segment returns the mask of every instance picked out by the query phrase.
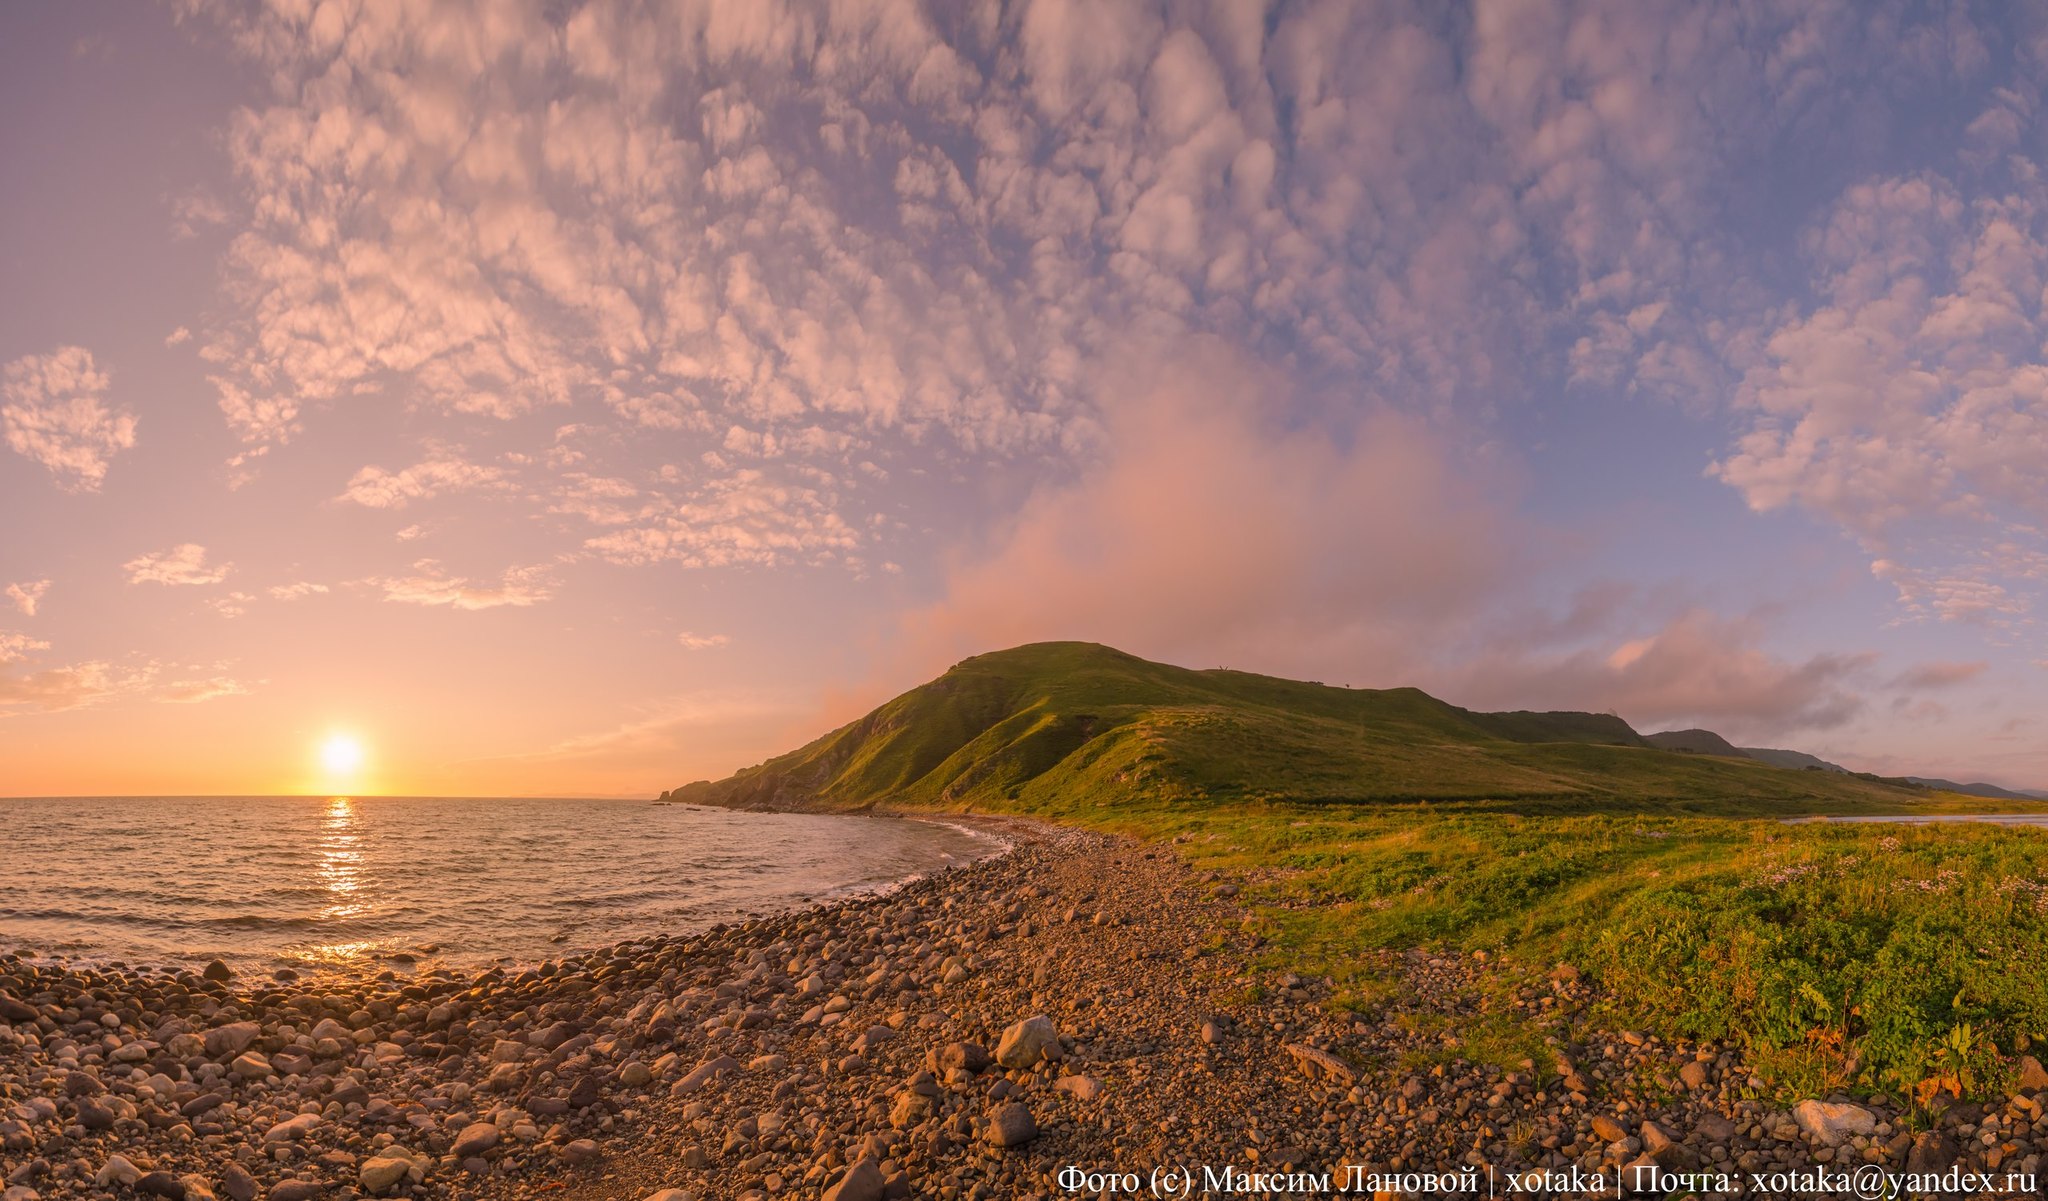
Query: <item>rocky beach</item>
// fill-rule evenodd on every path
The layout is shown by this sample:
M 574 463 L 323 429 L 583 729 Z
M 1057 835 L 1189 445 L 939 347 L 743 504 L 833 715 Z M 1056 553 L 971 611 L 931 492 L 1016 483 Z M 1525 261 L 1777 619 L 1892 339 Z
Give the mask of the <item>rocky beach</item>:
M 1008 822 L 1009 854 L 920 879 L 886 895 L 726 925 L 695 936 L 640 940 L 515 971 L 383 970 L 373 978 L 319 981 L 115 967 L 68 968 L 0 958 L 0 1141 L 5 1201 L 69 1198 L 409 1198 L 697 1201 L 774 1197 L 995 1199 L 1149 1193 L 1155 1172 L 1184 1173 L 1185 1193 L 1290 1196 L 1344 1189 L 1395 1196 L 1522 1189 L 1541 1195 L 1850 1193 L 1848 1173 L 1869 1167 L 1960 1185 L 1926 1193 L 2004 1195 L 2048 1153 L 2047 1076 L 2031 1059 L 2013 1093 L 1917 1119 L 1892 1098 L 1827 1096 L 1772 1103 L 1732 1046 L 1679 1045 L 1604 1024 L 1600 996 L 1572 966 L 1420 951 L 1381 955 L 1385 994 L 1360 1010 L 1332 1006 L 1327 982 L 1290 976 L 1251 931 L 1238 880 L 1189 868 L 1172 847 Z M 1545 1051 L 1509 1064 L 1465 1059 L 1460 1030 L 1508 1019 Z

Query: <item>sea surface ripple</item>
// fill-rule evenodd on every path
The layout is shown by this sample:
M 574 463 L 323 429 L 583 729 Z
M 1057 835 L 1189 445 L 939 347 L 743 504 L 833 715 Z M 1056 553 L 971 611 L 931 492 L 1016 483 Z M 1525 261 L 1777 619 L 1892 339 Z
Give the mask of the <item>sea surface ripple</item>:
M 751 813 L 633 801 L 552 799 L 278 797 L 0 798 L 0 948 L 39 958 L 183 966 L 220 958 L 241 969 L 355 970 L 420 963 L 530 963 L 652 933 L 685 933 L 731 919 L 887 887 L 913 876 L 987 855 L 999 844 L 972 831 L 944 824 L 883 818 Z

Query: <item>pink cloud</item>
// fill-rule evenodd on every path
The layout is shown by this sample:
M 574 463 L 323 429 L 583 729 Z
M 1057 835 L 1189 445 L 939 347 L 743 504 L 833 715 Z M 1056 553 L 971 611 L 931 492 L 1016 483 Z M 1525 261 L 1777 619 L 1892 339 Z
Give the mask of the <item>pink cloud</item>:
M 1822 654 L 1788 662 L 1759 646 L 1764 630 L 1755 619 L 1724 619 L 1702 609 L 1679 612 L 1650 634 L 1557 655 L 1542 655 L 1519 647 L 1501 647 L 1453 668 L 1442 676 L 1445 694 L 1471 707 L 1523 707 L 1617 712 L 1640 730 L 1681 722 L 1706 722 L 1727 735 L 1774 735 L 1791 730 L 1836 727 L 1860 712 L 1864 699 L 1855 685 L 1876 657 L 1870 654 Z
M 902 634 L 915 662 L 932 667 L 989 648 L 1039 640 L 1085 639 L 1192 666 L 1218 665 L 1373 686 L 1418 685 L 1472 707 L 1609 709 L 1642 724 L 1689 717 L 1751 732 L 1836 726 L 1861 708 L 1856 684 L 1872 656 L 1848 653 L 1788 661 L 1761 649 L 1762 623 L 1685 607 L 1647 623 L 1646 600 L 1618 583 L 1584 587 L 1563 613 L 1503 609 L 1497 600 L 1537 581 L 1568 541 L 1525 520 L 1489 480 L 1512 475 L 1511 465 L 1467 455 L 1423 422 L 1385 412 L 1372 414 L 1342 443 L 1279 422 L 1285 391 L 1272 380 L 1210 350 L 1188 357 L 1130 395 L 1109 421 L 1103 458 L 1076 479 L 1035 493 L 991 550 L 961 559 L 947 576 L 943 599 L 906 617 Z
M 1424 423 L 1383 410 L 1366 417 L 1343 446 L 1314 432 L 1286 430 L 1278 411 L 1279 384 L 1210 348 L 1148 379 L 1132 370 L 1128 395 L 1108 421 L 1106 455 L 1071 482 L 1039 489 L 990 551 L 961 560 L 948 575 L 944 599 L 907 617 L 904 626 L 933 663 L 996 646 L 1046 639 L 1095 639 L 1149 656 L 1325 675 L 1335 665 L 1392 678 L 1421 669 L 1437 636 L 1478 611 L 1514 566 L 1519 524 L 1500 497 L 1480 481 L 1495 474 L 1486 463 L 1462 457 Z
M 1891 682 L 1892 687 L 1908 689 L 1933 689 L 1953 687 L 1980 677 L 1990 667 L 1986 661 L 1956 662 L 1935 662 L 1918 664 L 1898 674 Z
M 53 712 L 91 705 L 121 694 L 136 692 L 148 686 L 155 668 L 125 669 L 104 661 L 92 661 L 33 669 L 27 666 L 32 655 L 49 649 L 49 643 L 14 632 L 0 631 L 0 717 L 29 712 Z
M 130 583 L 152 582 L 172 586 L 208 585 L 218 583 L 226 577 L 232 568 L 230 564 L 207 565 L 207 549 L 196 543 L 185 543 L 165 551 L 141 555 L 123 565 Z
M 214 677 L 206 679 L 178 681 L 165 684 L 156 694 L 156 699 L 164 703 L 185 704 L 199 703 L 228 696 L 247 695 L 250 690 L 248 686 L 237 680 L 227 677 Z
M 5 588 L 5 594 L 24 616 L 35 616 L 41 601 L 51 585 L 52 580 L 45 578 L 36 580 L 11 583 Z
M 63 346 L 46 355 L 26 355 L 7 363 L 0 373 L 0 424 L 9 448 L 45 467 L 67 490 L 96 491 L 104 481 L 110 458 L 135 445 L 137 419 L 133 413 L 109 408 L 101 398 L 111 385 L 109 375 L 98 367 L 91 353 L 77 346 Z
M 472 611 L 504 607 L 527 607 L 547 601 L 553 594 L 545 565 L 508 569 L 497 583 L 480 582 L 448 575 L 435 560 L 427 559 L 414 564 L 415 574 L 402 577 L 373 578 L 366 582 L 381 589 L 385 600 L 398 603 Z
M 430 498 L 441 493 L 498 488 L 504 485 L 503 472 L 496 468 L 467 462 L 449 457 L 436 457 L 394 472 L 375 466 L 366 466 L 355 473 L 338 499 L 373 508 L 399 509 L 413 501 Z

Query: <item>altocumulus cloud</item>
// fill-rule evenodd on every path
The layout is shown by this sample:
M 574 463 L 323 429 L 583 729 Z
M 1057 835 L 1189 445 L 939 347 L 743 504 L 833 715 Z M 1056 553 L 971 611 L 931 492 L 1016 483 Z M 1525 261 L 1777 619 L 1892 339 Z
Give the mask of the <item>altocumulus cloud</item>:
M 545 565 L 509 569 L 495 584 L 448 575 L 438 562 L 428 559 L 414 563 L 414 575 L 373 578 L 365 582 L 382 590 L 384 600 L 398 603 L 472 611 L 504 607 L 526 607 L 542 603 L 553 594 L 548 579 L 551 570 Z
M 2008 164 L 2037 128 L 2033 103 L 1996 83 L 1994 41 L 2033 64 L 2035 38 L 1908 6 L 1482 3 L 1465 22 L 1426 5 L 1301 1 L 1271 8 L 1035 0 L 957 8 L 912 3 L 396 3 L 354 9 L 182 0 L 181 10 L 280 81 L 273 98 L 237 112 L 225 139 L 237 182 L 213 219 L 240 227 L 226 262 L 232 318 L 197 335 L 229 426 L 255 450 L 297 436 L 312 412 L 390 389 L 423 408 L 488 422 L 567 405 L 698 447 L 698 465 L 589 547 L 621 563 L 851 558 L 853 540 L 815 514 L 782 530 L 681 531 L 710 521 L 749 447 L 764 485 L 862 527 L 861 467 L 938 451 L 997 457 L 1084 448 L 1101 418 L 1097 364 L 1130 339 L 1218 333 L 1305 379 L 1368 384 L 1376 405 L 1487 410 L 1549 385 L 1610 387 L 1708 407 L 1735 393 L 1746 430 L 1715 471 L 1759 507 L 1801 503 L 1867 537 L 1903 508 L 2036 507 L 2038 331 L 2039 178 Z M 1845 185 L 1801 242 L 1817 304 L 1788 307 L 1757 282 L 1783 266 L 1749 237 L 1761 193 L 1728 182 L 1785 160 L 1846 176 L 1843 129 L 1878 128 L 1959 96 L 1986 98 L 1940 170 Z M 391 506 L 480 480 L 427 465 L 352 480 L 353 498 Z
M 103 399 L 112 381 L 87 349 L 65 345 L 46 354 L 21 356 L 0 368 L 0 426 L 10 449 L 44 466 L 65 489 L 94 492 L 103 484 L 111 457 L 135 445 L 137 417 L 127 410 L 110 408 Z
M 1490 446 L 1514 415 L 1588 390 L 1676 405 L 1733 429 L 1709 470 L 1756 510 L 1799 507 L 1861 546 L 1909 615 L 2022 632 L 2047 573 L 2042 545 L 2048 195 L 2030 158 L 2042 135 L 2028 79 L 2047 68 L 2036 14 L 1894 5 L 1484 2 L 1455 20 L 1437 5 L 1300 1 L 1257 7 L 1025 0 L 1012 4 L 397 3 L 348 9 L 182 0 L 180 8 L 280 85 L 234 115 L 224 141 L 235 175 L 206 221 L 233 225 L 223 321 L 193 333 L 227 425 L 251 456 L 304 435 L 326 412 L 382 394 L 478 444 L 558 431 L 551 443 L 484 460 L 447 440 L 405 466 L 363 468 L 341 495 L 387 511 L 484 491 L 541 509 L 569 553 L 623 566 L 725 569 L 894 561 L 906 480 L 1020 467 L 1043 481 L 1013 523 L 961 552 L 917 636 L 932 647 L 1077 631 L 1165 654 L 1205 653 L 1316 674 L 1324 663 L 1514 690 L 1556 686 L 1582 703 L 1673 714 L 1690 679 L 1705 714 L 1830 724 L 1855 708 L 1860 657 L 1779 660 L 1756 619 L 1720 619 L 1688 606 L 1586 619 L 1568 639 L 1503 651 L 1500 639 L 1564 619 L 1483 612 L 1533 533 L 1511 495 L 1469 482 L 1515 466 Z M 469 608 L 535 604 L 549 592 L 539 576 L 450 577 L 434 566 L 372 580 L 391 600 Z M 1152 370 L 1215 338 L 1285 382 L 1239 367 L 1242 397 Z M 1954 133 L 1907 167 L 1876 133 L 1953 118 Z M 1026 603 L 1081 619 L 1052 630 Z M 1720 669 L 1701 648 L 1732 639 Z
M 446 492 L 502 487 L 503 475 L 498 469 L 451 458 L 437 458 L 423 461 L 395 472 L 374 466 L 365 466 L 351 478 L 340 498 L 368 507 L 398 509 L 411 502 Z
M 146 553 L 123 564 L 130 583 L 156 583 L 174 586 L 208 585 L 218 583 L 226 577 L 232 568 L 230 564 L 206 564 L 207 551 L 204 546 L 194 543 L 184 543 L 162 552 Z
M 38 652 L 49 650 L 49 643 L 14 632 L 0 631 L 0 717 L 36 712 L 52 712 L 82 707 L 146 688 L 154 677 L 155 667 L 124 668 L 102 660 L 37 667 L 32 661 Z
M 26 616 L 35 616 L 43 597 L 53 583 L 50 579 L 44 578 L 35 580 L 10 583 L 5 590 L 5 594 L 20 612 Z

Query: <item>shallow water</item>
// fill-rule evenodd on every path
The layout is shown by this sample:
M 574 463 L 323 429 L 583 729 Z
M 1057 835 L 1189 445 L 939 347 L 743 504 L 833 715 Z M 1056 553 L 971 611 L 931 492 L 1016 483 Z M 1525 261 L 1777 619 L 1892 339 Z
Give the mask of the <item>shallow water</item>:
M 146 964 L 201 964 L 217 956 L 242 969 L 359 969 L 421 963 L 532 962 L 652 933 L 687 933 L 732 918 L 885 887 L 914 875 L 983 857 L 999 845 L 984 835 L 936 823 L 878 818 L 748 813 L 631 801 L 501 799 L 268 797 L 0 799 L 0 948 L 46 957 Z
M 1926 824 L 1942 822 L 1968 822 L 2037 827 L 2048 827 L 2048 813 L 2027 813 L 2023 814 L 1968 814 L 1820 816 L 1786 819 L 1795 824 L 1815 822 L 1838 823 L 1887 823 Z

